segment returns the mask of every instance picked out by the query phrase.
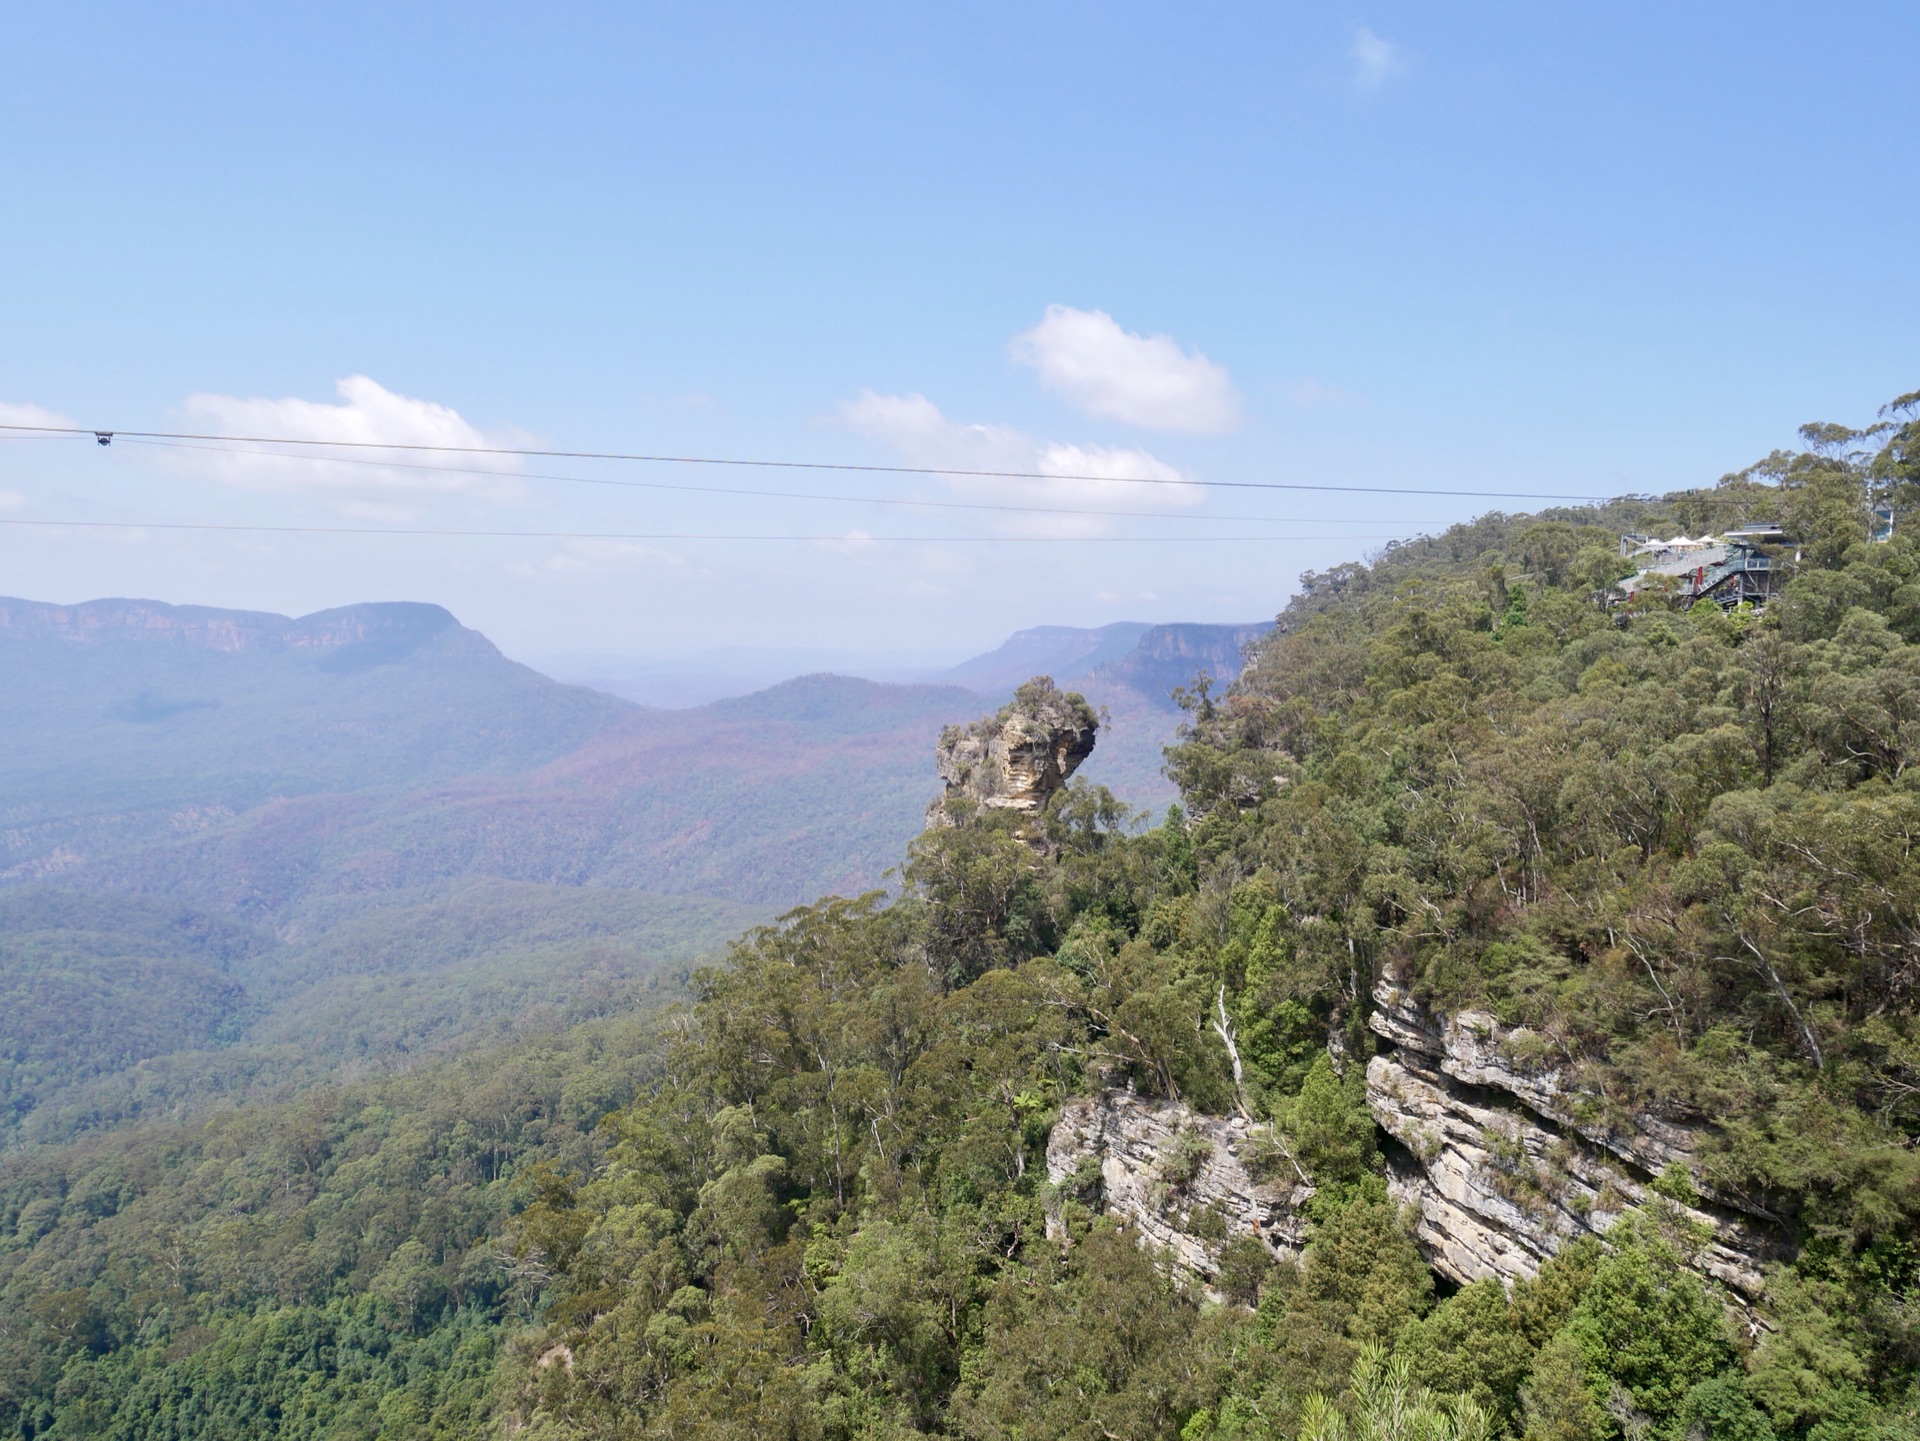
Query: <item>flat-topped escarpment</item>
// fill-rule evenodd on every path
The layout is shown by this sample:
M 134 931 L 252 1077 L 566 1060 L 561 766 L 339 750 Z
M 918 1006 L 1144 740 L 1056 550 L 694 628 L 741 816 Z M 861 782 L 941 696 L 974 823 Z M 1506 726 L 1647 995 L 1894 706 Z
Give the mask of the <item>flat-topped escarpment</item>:
M 170 643 L 220 652 L 255 650 L 325 651 L 377 642 L 418 644 L 446 632 L 456 632 L 492 649 L 477 633 L 464 631 L 452 614 L 439 605 L 410 602 L 372 602 L 331 609 L 296 618 L 271 613 L 198 606 L 179 606 L 143 599 L 104 599 L 64 605 L 0 597 L 0 638 L 64 641 L 79 644 L 118 642 Z

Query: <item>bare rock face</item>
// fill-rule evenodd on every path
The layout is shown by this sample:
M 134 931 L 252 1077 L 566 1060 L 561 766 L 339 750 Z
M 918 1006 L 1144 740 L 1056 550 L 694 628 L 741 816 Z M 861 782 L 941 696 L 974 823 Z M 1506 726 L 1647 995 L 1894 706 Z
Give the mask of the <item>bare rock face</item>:
M 930 828 L 953 823 L 949 802 L 964 798 L 983 808 L 1011 810 L 1025 816 L 1038 816 L 1075 770 L 1093 751 L 1099 721 L 1080 694 L 1061 691 L 1044 675 L 1019 686 L 1013 701 L 995 714 L 964 727 L 950 726 L 942 733 L 937 750 L 937 768 L 946 790 L 928 808 L 927 821 Z
M 1653 1116 L 1607 1121 L 1598 1097 L 1581 1093 L 1561 1067 L 1543 1063 L 1539 1037 L 1472 1010 L 1437 1019 L 1385 981 L 1376 990 L 1371 1027 L 1390 1047 L 1367 1066 L 1367 1103 L 1377 1123 L 1400 1145 L 1391 1152 L 1390 1191 L 1416 1212 L 1416 1234 L 1434 1267 L 1461 1284 L 1494 1275 L 1506 1281 L 1535 1275 L 1542 1261 L 1582 1235 L 1605 1233 L 1626 1209 L 1647 1202 L 1652 1178 L 1676 1162 L 1701 1186 L 1694 1162 L 1699 1134 Z M 1764 1266 L 1778 1249 L 1761 1219 L 1743 1214 L 1726 1198 L 1709 1196 L 1675 1209 L 1701 1238 L 1690 1264 L 1750 1300 L 1761 1293 Z
M 1218 1275 L 1220 1251 L 1232 1236 L 1250 1236 L 1260 1241 L 1276 1259 L 1293 1259 L 1305 1243 L 1307 1227 L 1300 1210 L 1313 1193 L 1311 1186 L 1256 1179 L 1249 1164 L 1254 1147 L 1254 1127 L 1245 1119 L 1206 1116 L 1176 1102 L 1147 1100 L 1131 1092 L 1114 1090 L 1070 1101 L 1052 1131 L 1047 1150 L 1048 1178 L 1058 1188 L 1098 1190 L 1098 1204 L 1138 1229 L 1141 1239 L 1168 1254 L 1177 1265 L 1209 1282 Z M 1056 1222 L 1049 1220 L 1049 1233 L 1058 1234 Z

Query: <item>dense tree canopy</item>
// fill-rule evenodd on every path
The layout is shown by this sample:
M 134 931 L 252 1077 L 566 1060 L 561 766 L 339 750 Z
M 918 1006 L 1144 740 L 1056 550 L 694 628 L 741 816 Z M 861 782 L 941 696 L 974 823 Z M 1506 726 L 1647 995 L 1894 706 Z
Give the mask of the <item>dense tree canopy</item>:
M 0 1201 L 2 1420 L 23 1436 L 472 1435 L 492 1424 L 534 1441 L 574 1438 L 1465 1438 L 1920 1437 L 1920 1037 L 1913 1006 L 1920 959 L 1920 561 L 1920 433 L 1907 396 L 1878 428 L 1808 427 L 1806 451 L 1777 455 L 1707 491 L 1529 517 L 1492 516 L 1308 582 L 1229 693 L 1193 692 L 1187 737 L 1169 758 L 1186 804 L 1149 829 L 1104 793 L 1078 786 L 1054 803 L 1040 847 L 988 815 L 920 838 L 893 894 L 821 901 L 741 940 L 618 1085 L 534 1085 L 498 1120 L 467 1093 L 351 1093 L 277 1115 L 259 1152 L 220 1152 L 218 1127 L 153 1133 L 143 1149 L 19 1165 Z M 1516 1284 L 1438 1285 L 1389 1195 L 1364 1089 L 1370 995 L 1385 975 L 1443 1011 L 1474 1005 L 1529 1029 L 1598 1111 L 1702 1124 L 1698 1174 L 1662 1178 L 1643 1209 Z M 1274 1164 L 1312 1178 L 1311 1237 L 1297 1265 L 1230 1242 L 1216 1301 L 1140 1247 L 1078 1178 L 1047 1184 L 1043 1149 L 1065 1099 L 1120 1083 L 1213 1112 L 1244 1109 L 1268 1125 Z M 1764 518 L 1785 526 L 1784 591 L 1760 613 L 1618 594 L 1621 531 L 1712 530 Z M 1772 1219 L 1793 1258 L 1772 1268 L 1756 1326 L 1734 1325 L 1728 1297 L 1690 1266 L 1683 1200 L 1697 1184 Z M 1872 503 L 1894 507 L 1893 537 L 1873 540 Z

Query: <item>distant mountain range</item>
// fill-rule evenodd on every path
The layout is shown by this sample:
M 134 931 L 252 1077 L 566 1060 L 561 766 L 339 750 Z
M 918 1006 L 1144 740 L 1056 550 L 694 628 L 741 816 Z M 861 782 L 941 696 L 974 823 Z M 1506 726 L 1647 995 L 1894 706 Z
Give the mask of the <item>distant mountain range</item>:
M 1045 625 L 1018 631 L 997 648 L 928 677 L 985 692 L 1006 691 L 1037 674 L 1047 674 L 1063 685 L 1086 678 L 1100 667 L 1124 659 L 1152 627 L 1149 623 L 1120 621 L 1096 628 Z
M 1203 668 L 1225 681 L 1260 626 L 1039 627 L 912 683 L 810 673 L 690 708 L 650 708 L 519 665 L 436 605 L 362 604 L 300 618 L 116 599 L 65 607 L 0 598 L 0 1139 L 66 1132 L 200 1099 L 397 1066 L 510 1029 L 555 1023 L 630 1003 L 654 978 L 797 902 L 882 885 L 937 787 L 932 752 L 941 726 L 976 718 L 1037 672 L 1085 693 L 1109 718 L 1086 774 L 1139 805 L 1166 802 L 1160 752 L 1180 720 L 1169 694 Z
M 894 684 L 927 683 L 960 686 L 989 695 L 1005 692 L 1034 675 L 1047 673 L 1063 684 L 1084 681 L 1107 666 L 1131 662 L 1126 681 L 1149 694 L 1192 682 L 1192 673 L 1181 668 L 1188 662 L 1205 667 L 1223 681 L 1237 674 L 1245 642 L 1270 628 L 1271 623 L 1161 625 L 1125 620 L 1098 627 L 1041 626 L 1019 631 L 996 649 L 953 663 L 927 652 L 730 647 L 670 657 L 567 655 L 530 659 L 531 666 L 566 683 L 590 686 L 647 707 L 688 708 L 756 691 L 804 674 L 831 673 Z M 1153 657 L 1176 662 L 1162 673 L 1143 668 Z
M 1163 747 L 1173 739 L 1182 712 L 1171 698 L 1176 688 L 1190 686 L 1202 671 L 1223 686 L 1238 675 L 1246 645 L 1271 628 L 1271 623 L 1224 624 L 1119 622 L 1096 628 L 1041 626 L 1017 632 L 997 649 L 927 677 L 929 681 L 961 685 L 998 698 L 1034 674 L 1048 674 L 1065 687 L 1078 691 L 1107 713 L 1096 750 L 1081 772 L 1089 781 L 1106 785 L 1134 805 L 1158 809 L 1175 799 L 1175 789 L 1161 773 Z
M 0 599 L 0 842 L 0 873 L 196 830 L 279 797 L 420 783 L 470 774 L 521 771 L 572 751 L 631 709 L 603 693 L 561 685 L 504 658 L 492 644 L 435 605 L 359 605 L 296 620 L 270 615 L 116 599 L 63 607 Z
M 642 705 L 675 709 L 748 694 L 805 674 L 827 672 L 887 683 L 962 687 L 997 705 L 1020 683 L 1040 673 L 1084 694 L 1109 715 L 1096 752 L 1082 772 L 1090 781 L 1105 784 L 1136 805 L 1157 808 L 1174 799 L 1174 789 L 1161 774 L 1162 748 L 1172 738 L 1180 713 L 1170 697 L 1204 670 L 1223 686 L 1238 674 L 1245 645 L 1272 627 L 1270 622 L 1217 624 L 1122 621 L 1099 627 L 1039 626 L 1019 631 L 997 648 L 955 664 L 937 665 L 918 653 L 732 648 L 670 658 L 599 656 L 553 657 L 533 664 L 559 680 L 600 689 Z
M 588 686 L 643 706 L 658 708 L 690 708 L 759 691 L 802 675 L 829 673 L 892 684 L 909 684 L 933 679 L 956 661 L 956 654 L 920 651 L 862 651 L 819 647 L 797 648 L 732 646 L 673 656 L 653 657 L 607 654 L 573 654 L 526 658 L 530 666 L 562 682 Z

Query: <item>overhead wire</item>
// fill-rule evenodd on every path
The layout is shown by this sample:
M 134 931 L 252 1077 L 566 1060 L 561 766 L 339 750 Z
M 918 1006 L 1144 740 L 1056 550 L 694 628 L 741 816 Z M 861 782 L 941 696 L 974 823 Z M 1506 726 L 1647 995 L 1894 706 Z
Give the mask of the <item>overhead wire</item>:
M 373 469 L 398 469 L 509 480 L 552 481 L 617 488 L 643 489 L 696 494 L 853 503 L 889 506 L 1063 516 L 1292 524 L 1378 524 L 1373 518 L 1299 517 L 1061 507 L 834 494 L 688 484 L 609 477 L 582 476 L 335 456 L 324 458 L 324 464 L 357 466 Z M 222 455 L 240 455 L 293 460 L 315 459 L 259 449 L 133 438 L 128 442 L 135 445 Z M 1410 524 L 1444 524 L 1436 521 L 1406 521 Z
M 211 433 L 141 431 L 77 426 L 42 426 L 0 423 L 0 430 L 95 439 L 104 446 L 116 438 L 414 452 L 421 453 L 511 456 L 534 459 L 573 459 L 677 465 L 812 470 L 890 475 L 914 475 L 1172 486 L 1200 485 L 1228 489 L 1590 502 L 1606 498 L 1592 493 L 1580 494 L 1265 481 L 1197 481 L 1189 478 L 1103 475 L 939 466 L 914 466 L 687 455 L 582 451 L 496 446 L 469 446 L 426 443 L 230 435 Z
M 1264 535 L 1037 536 L 869 535 L 861 532 L 805 535 L 778 533 L 648 532 L 432 528 L 250 524 L 246 523 L 52 519 L 0 517 L 0 526 L 81 529 L 196 531 L 297 534 L 659 541 L 803 542 L 848 545 L 880 544 L 1029 543 L 1039 544 L 1092 543 L 1132 544 L 1218 542 L 1283 542 L 1307 537 Z M 1402 535 L 1340 536 L 1344 539 L 1402 539 Z
M 160 448 L 494 478 L 507 481 L 535 480 L 699 494 L 1069 517 L 1299 525 L 1380 524 L 1372 517 L 1284 517 L 931 500 L 919 497 L 849 495 L 533 472 L 432 462 L 304 454 L 301 449 L 346 450 L 821 471 L 879 475 L 1156 485 L 1301 492 L 1582 501 L 1596 498 L 1553 493 L 1172 478 L 611 452 L 175 432 L 105 430 L 88 427 L 0 423 L 0 439 L 94 439 L 103 447 L 115 440 Z M 779 542 L 858 544 L 1036 543 L 1279 542 L 1308 539 L 1405 540 L 1408 533 L 1305 536 L 1264 534 L 1116 536 L 1066 535 L 872 535 L 857 531 L 823 535 L 750 532 L 559 530 L 244 524 L 236 522 L 29 519 L 0 517 L 0 525 L 93 530 L 139 530 L 580 540 Z M 1445 523 L 1407 520 L 1406 526 Z

